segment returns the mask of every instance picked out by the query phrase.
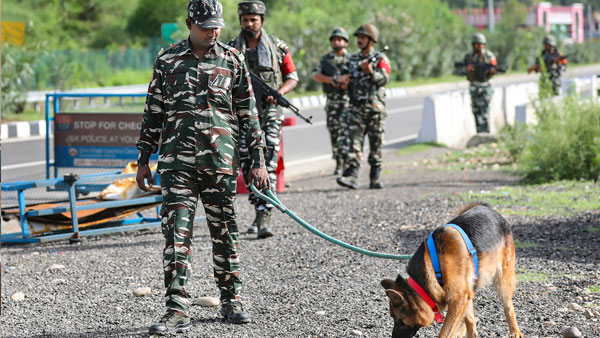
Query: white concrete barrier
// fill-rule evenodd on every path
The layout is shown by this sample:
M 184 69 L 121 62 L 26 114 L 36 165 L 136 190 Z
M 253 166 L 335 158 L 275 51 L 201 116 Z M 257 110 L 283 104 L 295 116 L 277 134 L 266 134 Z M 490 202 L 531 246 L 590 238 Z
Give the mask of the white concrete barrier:
M 536 99 L 539 94 L 539 90 L 537 82 L 526 82 L 528 83 L 523 83 L 505 86 L 501 89 L 503 90 L 505 123 L 510 125 L 514 125 L 516 118 L 516 107 L 523 105 Z
M 444 144 L 449 147 L 457 148 L 461 148 L 465 147 L 468 140 L 476 133 L 475 126 L 475 121 L 472 114 L 470 97 L 469 92 L 465 90 L 427 96 L 424 101 L 421 128 L 417 138 L 417 142 L 436 142 Z
M 469 140 L 476 132 L 474 119 L 471 107 L 471 98 L 467 90 L 442 93 L 426 97 L 424 102 L 421 126 L 417 142 L 428 142 L 432 141 L 456 148 L 464 148 Z M 507 124 L 512 125 L 516 122 L 531 124 L 536 123 L 535 109 L 531 103 L 538 99 L 538 81 L 508 85 L 494 88 L 494 94 L 490 103 L 490 132 L 494 135 Z M 565 81 L 565 91 L 577 91 L 584 96 L 597 95 L 598 86 L 596 77 L 586 76 Z

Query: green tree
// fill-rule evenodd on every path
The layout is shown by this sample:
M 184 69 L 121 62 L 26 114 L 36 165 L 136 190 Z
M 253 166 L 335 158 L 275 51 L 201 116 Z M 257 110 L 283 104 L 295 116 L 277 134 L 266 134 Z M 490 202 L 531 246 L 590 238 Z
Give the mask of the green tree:
M 168 1 L 160 0 L 140 0 L 135 11 L 129 19 L 127 25 L 127 31 L 136 36 L 144 38 L 156 37 L 161 35 L 161 23 L 177 22 L 182 13 L 187 13 L 187 5 L 190 0 L 172 0 Z

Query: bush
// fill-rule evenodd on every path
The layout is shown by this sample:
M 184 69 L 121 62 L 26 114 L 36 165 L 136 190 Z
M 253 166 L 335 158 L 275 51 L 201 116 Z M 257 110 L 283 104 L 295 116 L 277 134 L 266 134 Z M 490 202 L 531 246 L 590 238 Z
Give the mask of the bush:
M 21 113 L 25 106 L 27 85 L 32 81 L 34 73 L 31 65 L 33 61 L 30 54 L 21 48 L 15 47 L 4 47 L 2 58 L 1 97 L 1 111 L 7 113 Z
M 560 101 L 550 100 L 544 100 L 536 108 L 538 124 L 532 127 L 530 132 L 523 140 L 524 146 L 521 152 L 517 151 L 517 164 L 519 171 L 523 173 L 525 181 L 533 183 L 541 183 L 560 180 L 587 180 L 596 179 L 600 173 L 600 129 L 599 116 L 600 106 L 596 100 L 583 100 L 577 96 L 569 96 Z

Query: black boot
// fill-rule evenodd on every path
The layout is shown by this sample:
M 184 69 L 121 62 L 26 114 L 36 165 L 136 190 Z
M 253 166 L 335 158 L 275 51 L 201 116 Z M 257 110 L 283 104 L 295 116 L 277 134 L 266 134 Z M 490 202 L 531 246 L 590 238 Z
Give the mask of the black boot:
M 381 167 L 377 166 L 371 166 L 370 173 L 370 184 L 369 188 L 372 189 L 382 189 L 383 187 L 382 183 L 379 180 L 381 169 Z
M 271 228 L 270 217 L 270 211 L 268 210 L 259 210 L 257 216 L 257 223 L 258 229 L 257 238 L 266 238 L 274 236 L 274 234 L 270 228 Z
M 333 173 L 333 175 L 338 176 L 342 174 L 344 163 L 343 159 L 339 158 L 336 161 L 336 167 Z
M 338 177 L 337 179 L 337 183 L 341 186 L 346 187 L 352 189 L 358 189 L 359 185 L 358 184 L 358 168 L 357 168 L 353 166 L 349 166 L 344 172 L 342 177 Z
M 242 304 L 239 302 L 234 302 L 228 303 L 223 304 L 220 310 L 220 314 L 222 315 L 224 319 L 232 323 L 237 324 L 245 324 L 250 322 L 251 318 L 249 313 L 243 310 Z

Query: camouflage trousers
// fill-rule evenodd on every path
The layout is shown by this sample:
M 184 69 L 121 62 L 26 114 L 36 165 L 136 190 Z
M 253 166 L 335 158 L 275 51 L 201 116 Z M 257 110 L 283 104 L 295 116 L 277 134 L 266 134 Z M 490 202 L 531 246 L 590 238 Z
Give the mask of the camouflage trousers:
M 561 88 L 562 82 L 561 77 L 561 73 L 556 71 L 549 71 L 546 76 L 544 73 L 540 78 L 540 90 L 552 90 L 552 95 L 556 96 L 560 95 Z
M 344 142 L 338 139 L 342 136 L 347 125 L 342 119 L 344 112 L 347 108 L 348 104 L 348 100 L 340 100 L 328 99 L 325 107 L 326 117 L 326 125 L 330 135 L 330 139 L 332 150 L 332 158 L 336 160 L 345 158 L 344 150 L 343 146 Z
M 265 121 L 261 117 L 261 128 L 265 134 L 266 147 L 265 152 L 265 162 L 270 182 L 270 189 L 276 192 L 277 180 L 277 176 L 276 171 L 278 163 L 278 154 L 280 150 L 281 134 L 281 127 L 284 117 L 281 107 L 271 105 L 263 111 L 263 115 L 266 116 Z M 274 206 L 259 198 L 251 191 L 250 186 L 249 173 L 252 166 L 252 162 L 244 138 L 240 139 L 240 166 L 242 170 L 248 193 L 249 202 L 254 206 L 256 211 L 270 211 Z
M 471 98 L 471 102 L 472 110 L 475 120 L 476 125 L 476 129 L 478 133 L 485 132 L 489 132 L 489 125 L 490 103 L 493 93 L 493 89 L 490 84 L 482 85 L 477 85 L 471 84 L 469 88 Z
M 345 141 L 348 145 L 348 152 L 346 162 L 346 167 L 351 166 L 359 169 L 361 164 L 365 134 L 369 139 L 369 144 L 370 152 L 368 158 L 368 163 L 372 166 L 380 167 L 382 162 L 382 150 L 384 138 L 385 120 L 386 117 L 385 106 L 380 104 L 381 108 L 371 105 L 363 105 L 351 106 L 346 115 L 348 126 L 347 137 Z
M 187 171 L 166 171 L 160 174 L 161 188 L 163 199 L 161 213 L 162 232 L 165 239 L 165 245 L 163 253 L 164 281 L 166 292 L 165 296 L 167 311 L 188 315 L 192 297 L 185 288 L 192 273 L 192 253 L 194 218 L 199 195 L 203 205 L 211 237 L 214 274 L 217 286 L 220 290 L 220 299 L 224 304 L 239 300 L 242 283 L 240 279 L 240 266 L 238 250 L 238 227 L 236 221 L 237 210 L 235 202 L 237 180 L 236 176 L 203 172 Z

